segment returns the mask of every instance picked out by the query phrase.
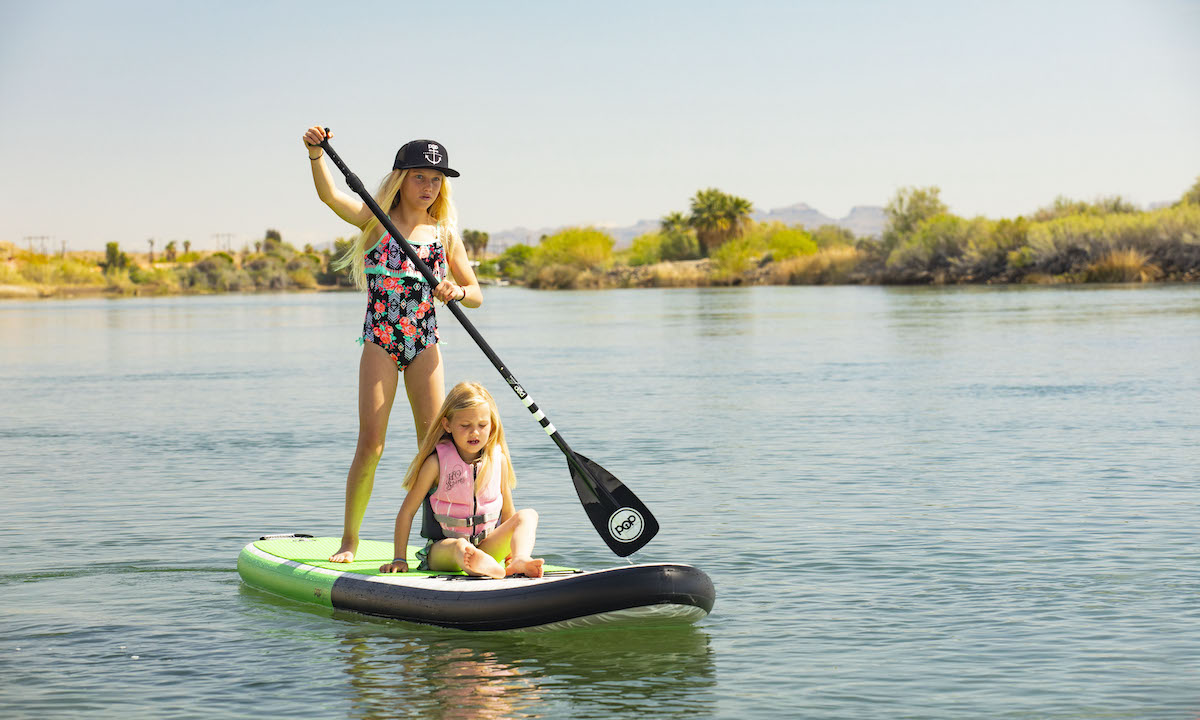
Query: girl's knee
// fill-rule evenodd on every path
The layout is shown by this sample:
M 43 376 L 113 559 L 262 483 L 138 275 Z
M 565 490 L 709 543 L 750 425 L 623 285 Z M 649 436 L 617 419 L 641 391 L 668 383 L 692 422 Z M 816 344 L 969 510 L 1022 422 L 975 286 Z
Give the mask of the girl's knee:
M 377 463 L 381 457 L 383 453 L 385 443 L 383 438 L 367 437 L 360 437 L 356 450 L 357 459 L 361 462 Z
M 519 522 L 523 524 L 536 525 L 538 521 L 538 515 L 537 511 L 531 508 L 528 508 L 517 511 L 516 516 Z

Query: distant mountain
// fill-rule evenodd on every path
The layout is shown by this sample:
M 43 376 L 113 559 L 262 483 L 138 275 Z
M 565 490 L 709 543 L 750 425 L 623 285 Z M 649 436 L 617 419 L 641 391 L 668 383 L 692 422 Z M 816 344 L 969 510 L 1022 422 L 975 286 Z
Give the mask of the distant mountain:
M 887 218 L 883 207 L 875 206 L 854 206 L 847 216 L 837 221 L 838 225 L 851 231 L 858 237 L 865 237 L 869 236 L 878 237 L 882 236 L 887 223 Z
M 786 225 L 802 225 L 808 228 L 815 228 L 822 225 L 835 224 L 835 220 L 821 213 L 804 202 L 766 211 L 758 210 L 751 214 L 752 219 L 761 222 L 780 222 Z
M 830 218 L 805 203 L 798 203 L 790 206 L 752 213 L 752 219 L 762 222 L 781 222 L 786 225 L 801 225 L 810 230 L 815 229 L 823 225 L 835 225 L 849 230 L 857 236 L 880 236 L 886 224 L 886 216 L 883 208 L 878 206 L 854 206 L 848 215 L 839 219 Z
M 752 213 L 751 218 L 760 222 L 780 222 L 786 225 L 802 225 L 811 230 L 824 225 L 836 225 L 849 230 L 859 237 L 881 235 L 886 223 L 884 208 L 877 206 L 854 206 L 846 217 L 838 219 L 830 218 L 805 203 L 797 203 L 790 206 Z M 508 247 L 518 244 L 536 245 L 543 235 L 552 235 L 564 227 L 530 229 L 521 227 L 490 233 L 488 252 L 501 252 Z M 658 230 L 661 222 L 657 219 L 640 221 L 631 226 L 617 227 L 600 227 L 614 238 L 616 249 L 627 248 L 635 237 Z

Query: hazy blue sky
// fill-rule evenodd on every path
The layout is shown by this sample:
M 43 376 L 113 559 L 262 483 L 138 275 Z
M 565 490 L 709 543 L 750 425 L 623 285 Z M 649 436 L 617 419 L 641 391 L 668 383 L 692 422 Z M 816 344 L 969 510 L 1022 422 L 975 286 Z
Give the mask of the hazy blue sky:
M 454 186 L 463 226 L 490 231 L 589 223 L 625 225 L 686 208 L 695 190 L 712 186 L 747 198 L 763 210 L 803 201 L 836 218 L 859 204 L 883 205 L 902 185 L 937 185 L 953 211 L 961 215 L 1014 216 L 1048 204 L 1059 194 L 1083 200 L 1117 193 L 1138 204 L 1177 199 L 1200 175 L 1200 1 L 871 2 L 402 2 L 130 1 L 0 0 L 0 106 L 5 137 L 0 185 L 0 241 L 46 234 L 54 247 L 101 249 L 108 240 L 141 252 L 148 238 L 190 240 L 198 247 L 212 247 L 217 233 L 231 233 L 236 248 L 277 227 L 292 244 L 322 243 L 351 231 L 316 199 L 299 136 L 310 123 L 330 125 L 340 154 L 371 188 L 387 172 L 398 145 L 425 136 L 444 142 L 462 176 Z

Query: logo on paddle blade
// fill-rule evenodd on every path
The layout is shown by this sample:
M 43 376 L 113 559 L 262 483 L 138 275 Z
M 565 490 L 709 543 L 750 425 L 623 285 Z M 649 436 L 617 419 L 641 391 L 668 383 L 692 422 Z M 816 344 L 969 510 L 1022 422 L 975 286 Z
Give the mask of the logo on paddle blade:
M 614 512 L 610 517 L 608 525 L 610 535 L 618 541 L 627 543 L 636 540 L 644 531 L 644 521 L 642 515 L 635 509 L 624 507 Z

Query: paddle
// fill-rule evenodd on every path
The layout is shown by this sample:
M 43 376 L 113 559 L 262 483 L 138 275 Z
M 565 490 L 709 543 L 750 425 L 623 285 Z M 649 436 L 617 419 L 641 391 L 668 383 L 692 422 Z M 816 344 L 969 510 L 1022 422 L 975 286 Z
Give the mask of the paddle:
M 565 455 L 578 497 L 589 519 L 608 546 L 616 555 L 624 557 L 634 553 L 650 541 L 658 531 L 659 525 L 645 505 L 618 479 L 598 464 L 572 450 L 525 390 L 490 347 L 467 317 L 457 301 L 451 300 L 447 306 L 545 431 Z M 364 186 L 360 179 L 349 169 L 330 145 L 327 137 L 319 144 L 344 176 L 348 186 L 359 196 L 393 238 L 397 240 L 405 254 L 432 288 L 440 282 L 432 271 L 420 258 Z M 325 128 L 326 137 L 330 129 Z

